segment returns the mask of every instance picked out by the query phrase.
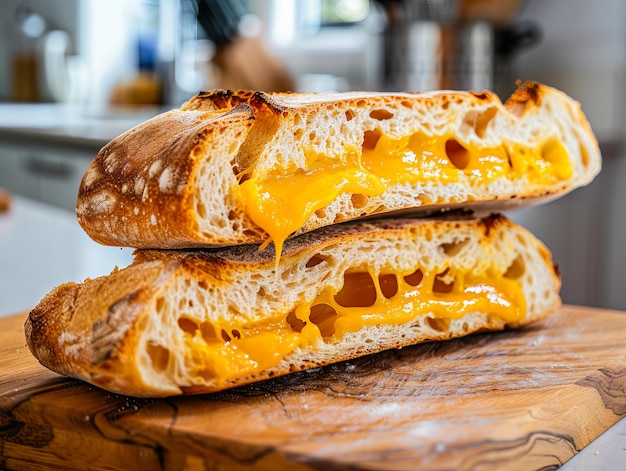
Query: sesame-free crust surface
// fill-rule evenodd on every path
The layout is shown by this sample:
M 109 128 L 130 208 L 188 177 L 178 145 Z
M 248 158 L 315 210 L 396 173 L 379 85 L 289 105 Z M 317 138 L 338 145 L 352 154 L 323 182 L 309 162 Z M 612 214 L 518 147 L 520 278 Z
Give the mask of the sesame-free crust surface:
M 86 171 L 79 189 L 76 208 L 79 223 L 92 238 L 101 244 L 145 248 L 180 248 L 259 244 L 296 235 L 339 222 L 408 211 L 416 215 L 460 207 L 487 213 L 553 199 L 589 183 L 602 168 L 598 143 L 578 103 L 560 91 L 545 85 L 529 82 L 521 85 L 504 104 L 493 92 L 457 92 L 393 93 L 360 92 L 317 94 L 277 94 L 262 92 L 217 90 L 199 93 L 178 109 L 163 113 L 115 138 L 101 150 Z M 387 178 L 370 168 L 366 173 L 385 187 L 374 191 L 370 184 L 342 190 L 323 204 L 315 193 L 320 183 L 329 196 L 343 180 L 332 176 L 334 172 L 356 170 L 351 155 L 361 159 L 366 148 L 378 156 L 372 161 L 392 167 L 415 153 L 428 157 L 420 168 L 399 167 L 409 180 L 382 184 Z M 482 159 L 489 170 L 484 176 L 451 150 L 398 151 L 413 137 L 457 143 L 461 156 L 469 149 L 507 149 L 508 161 Z M 289 216 L 288 231 L 277 238 L 264 221 L 271 209 L 259 208 L 263 216 L 253 216 L 260 193 L 276 203 L 283 216 Z M 552 149 L 560 147 L 571 171 L 545 179 L 535 172 L 556 158 Z M 536 151 L 542 156 L 535 170 L 516 161 L 515 155 Z M 285 186 L 281 176 L 306 176 L 298 192 Z M 302 201 L 289 209 L 292 198 L 278 196 L 283 190 L 288 195 L 301 192 Z M 410 180 L 409 172 L 430 175 L 436 169 L 437 178 Z M 263 185 L 277 178 L 283 182 L 272 191 Z M 394 142 L 377 149 L 380 138 Z M 321 169 L 330 180 L 316 180 Z M 300 213 L 306 213 L 305 221 L 295 222 Z M 451 169 L 451 179 L 438 174 Z
M 522 329 L 402 348 L 215 394 L 164 399 L 139 399 L 111 394 L 77 380 L 66 379 L 42 367 L 26 348 L 23 331 L 26 314 L 0 319 L 0 467 L 11 469 L 227 469 L 232 470 L 255 469 L 463 469 L 556 469 L 626 414 L 626 313 L 565 305 L 557 314 Z

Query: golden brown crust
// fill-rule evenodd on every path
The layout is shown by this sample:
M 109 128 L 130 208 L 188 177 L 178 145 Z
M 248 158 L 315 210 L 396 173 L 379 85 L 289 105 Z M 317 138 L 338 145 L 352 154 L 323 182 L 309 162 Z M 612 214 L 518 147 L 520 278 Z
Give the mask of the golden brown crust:
M 166 239 L 170 242 L 164 245 L 175 246 L 180 239 L 185 246 L 190 233 L 196 235 L 199 245 L 203 244 L 192 202 L 197 169 L 201 159 L 212 158 L 209 149 L 214 141 L 234 128 L 240 128 L 240 139 L 244 138 L 254 121 L 254 112 L 248 105 L 242 104 L 226 111 L 218 112 L 193 112 L 185 113 L 175 110 L 162 114 L 130 130 L 104 146 L 85 174 L 81 183 L 77 207 L 78 221 L 94 240 L 105 245 L 119 245 L 121 235 L 127 231 L 127 237 L 122 239 L 122 245 L 129 239 L 141 239 L 150 246 L 160 247 L 159 240 Z M 155 234 L 156 220 L 168 222 L 161 225 Z

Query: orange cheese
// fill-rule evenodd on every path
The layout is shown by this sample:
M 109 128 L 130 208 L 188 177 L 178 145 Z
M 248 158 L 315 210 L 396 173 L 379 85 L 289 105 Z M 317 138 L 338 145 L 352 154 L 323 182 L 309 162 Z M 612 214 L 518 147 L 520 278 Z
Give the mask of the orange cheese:
M 514 180 L 526 176 L 530 182 L 539 185 L 548 185 L 571 178 L 573 170 L 567 151 L 557 138 L 549 138 L 540 146 L 531 148 L 521 144 L 507 143 L 494 147 L 483 147 L 459 142 L 451 137 L 427 136 L 420 133 L 400 138 L 392 138 L 376 130 L 365 133 L 362 149 L 346 149 L 343 156 L 325 156 L 314 153 L 307 154 L 306 168 L 296 170 L 277 168 L 265 175 L 253 174 L 238 187 L 238 197 L 244 209 L 252 220 L 267 233 L 275 245 L 277 258 L 281 253 L 284 240 L 300 228 L 314 212 L 325 207 L 343 193 L 371 196 L 381 195 L 391 186 L 399 184 L 456 183 L 463 175 L 474 185 L 486 184 L 500 177 L 507 177 Z
M 281 253 L 284 240 L 303 225 L 311 214 L 331 203 L 342 193 L 358 193 L 370 195 L 378 195 L 384 193 L 385 187 L 378 177 L 362 168 L 353 152 L 345 162 L 330 159 L 318 160 L 306 171 L 300 169 L 287 174 L 275 171 L 261 181 L 253 178 L 244 182 L 239 188 L 240 199 L 250 218 L 266 231 L 275 244 L 277 254 Z
M 525 298 L 518 282 L 495 273 L 493 269 L 477 275 L 447 267 L 436 273 L 424 274 L 418 269 L 410 273 L 376 273 L 372 270 L 349 272 L 344 275 L 344 286 L 338 291 L 329 288 L 309 304 L 301 304 L 292 311 L 252 324 L 243 323 L 235 317 L 206 325 L 194 331 L 184 331 L 187 343 L 191 343 L 192 363 L 197 366 L 197 375 L 225 381 L 274 367 L 287 355 L 300 346 L 314 345 L 320 341 L 335 343 L 348 333 L 357 331 L 366 326 L 399 325 L 417 320 L 428 314 L 427 323 L 436 330 L 446 330 L 451 319 L 458 319 L 472 311 L 481 311 L 509 322 L 519 321 L 524 318 L 526 311 Z

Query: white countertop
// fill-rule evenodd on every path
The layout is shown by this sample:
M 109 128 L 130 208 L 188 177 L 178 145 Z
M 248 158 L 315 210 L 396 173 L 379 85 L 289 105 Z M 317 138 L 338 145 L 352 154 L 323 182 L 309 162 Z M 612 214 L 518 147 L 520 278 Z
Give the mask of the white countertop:
M 95 109 L 82 105 L 58 104 L 28 104 L 0 103 L 0 135 L 5 138 L 30 139 L 75 144 L 99 148 L 117 136 L 165 110 L 163 107 L 144 107 Z
M 75 214 L 69 211 L 20 197 L 14 195 L 11 210 L 7 213 L 0 213 L 0 317 L 32 309 L 40 299 L 54 287 L 60 284 L 71 281 L 81 281 L 110 273 L 116 266 L 121 267 L 128 265 L 132 259 L 132 249 L 102 246 L 90 239 L 78 224 Z

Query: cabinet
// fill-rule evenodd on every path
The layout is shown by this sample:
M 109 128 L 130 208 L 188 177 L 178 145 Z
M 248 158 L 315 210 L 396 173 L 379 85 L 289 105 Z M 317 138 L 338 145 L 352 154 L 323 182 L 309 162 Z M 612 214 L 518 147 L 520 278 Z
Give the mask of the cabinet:
M 16 194 L 74 211 L 77 192 L 83 175 L 89 164 L 96 154 L 97 150 L 91 151 L 87 149 L 61 146 L 51 147 L 18 143 L 0 143 L 0 186 Z

